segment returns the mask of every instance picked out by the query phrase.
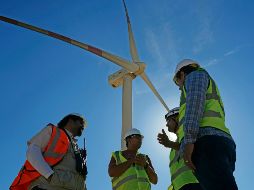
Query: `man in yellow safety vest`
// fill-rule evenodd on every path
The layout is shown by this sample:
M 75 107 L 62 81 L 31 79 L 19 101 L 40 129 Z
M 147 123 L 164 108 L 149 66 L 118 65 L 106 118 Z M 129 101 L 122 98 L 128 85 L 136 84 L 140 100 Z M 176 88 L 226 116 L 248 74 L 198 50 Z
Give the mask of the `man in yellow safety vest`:
M 193 170 L 202 187 L 207 190 L 223 190 L 227 189 L 234 190 L 238 190 L 233 173 L 235 169 L 236 155 L 236 146 L 228 128 L 225 126 L 225 114 L 224 107 L 217 85 L 206 70 L 202 69 L 196 61 L 189 59 L 185 59 L 178 63 L 173 80 L 180 89 L 181 91 L 179 119 L 179 131 L 178 136 L 181 143 L 179 152 L 183 157 L 186 165 L 187 165 Z
M 172 190 L 202 190 L 202 189 L 198 181 L 189 167 L 185 165 L 183 158 L 179 160 L 177 156 L 179 151 L 180 143 L 178 142 L 174 142 L 170 140 L 164 130 L 162 128 L 162 133 L 158 133 L 158 142 L 168 148 L 171 148 L 170 155 L 170 164 L 169 164 L 171 176 L 171 184 L 169 188 L 167 189 Z M 179 107 L 177 107 L 167 112 L 169 113 L 165 115 L 166 122 L 167 122 L 166 126 L 167 126 L 169 132 L 173 133 L 178 134 L 179 124 L 178 120 L 179 116 Z
M 133 128 L 128 131 L 127 132 L 124 137 L 126 141 L 127 150 L 121 151 L 117 151 L 113 152 L 109 165 L 108 170 L 109 175 L 111 178 L 112 186 L 113 190 L 151 190 L 151 183 L 156 184 L 158 179 L 153 167 L 151 161 L 148 156 L 140 153 L 138 151 L 142 144 L 143 136 L 138 129 Z

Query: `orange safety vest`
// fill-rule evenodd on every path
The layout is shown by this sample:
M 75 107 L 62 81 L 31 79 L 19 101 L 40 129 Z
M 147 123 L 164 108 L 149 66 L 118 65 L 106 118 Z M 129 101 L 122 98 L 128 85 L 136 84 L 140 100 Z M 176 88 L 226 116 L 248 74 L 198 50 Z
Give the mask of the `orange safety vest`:
M 67 151 L 69 147 L 69 142 L 70 144 L 68 137 L 63 130 L 51 124 L 47 125 L 52 127 L 52 133 L 49 141 L 43 152 L 43 156 L 46 162 L 51 166 L 53 166 L 60 162 L 63 158 Z M 30 164 L 28 160 L 27 159 L 24 165 L 18 174 L 18 175 L 14 180 L 11 186 L 10 185 L 10 190 L 27 190 L 32 181 L 33 181 L 42 175 Z

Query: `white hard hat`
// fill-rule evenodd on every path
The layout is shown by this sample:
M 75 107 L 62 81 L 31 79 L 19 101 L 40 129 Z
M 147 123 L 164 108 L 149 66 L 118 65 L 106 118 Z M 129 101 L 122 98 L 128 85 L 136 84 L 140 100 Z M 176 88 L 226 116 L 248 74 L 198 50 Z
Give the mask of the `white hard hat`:
M 173 80 L 175 81 L 176 75 L 181 69 L 182 68 L 188 65 L 194 64 L 199 67 L 200 66 L 198 62 L 191 59 L 184 59 L 178 63 L 176 67 L 176 70 L 175 71 Z
M 176 107 L 172 109 L 165 115 L 165 119 L 168 120 L 168 118 L 174 115 L 179 114 L 179 107 Z
M 143 139 L 143 135 L 141 135 L 141 133 L 138 129 L 134 128 L 133 128 L 129 130 L 125 133 L 124 138 L 125 139 L 130 136 L 133 135 L 140 135 Z

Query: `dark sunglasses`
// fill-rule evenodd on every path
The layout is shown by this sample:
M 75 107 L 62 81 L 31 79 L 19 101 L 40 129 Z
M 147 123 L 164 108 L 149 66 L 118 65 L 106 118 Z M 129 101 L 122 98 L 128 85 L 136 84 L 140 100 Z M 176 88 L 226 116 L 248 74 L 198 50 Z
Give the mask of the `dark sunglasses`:
M 128 137 L 131 138 L 139 138 L 143 139 L 143 136 L 142 136 L 138 134 L 134 134 Z

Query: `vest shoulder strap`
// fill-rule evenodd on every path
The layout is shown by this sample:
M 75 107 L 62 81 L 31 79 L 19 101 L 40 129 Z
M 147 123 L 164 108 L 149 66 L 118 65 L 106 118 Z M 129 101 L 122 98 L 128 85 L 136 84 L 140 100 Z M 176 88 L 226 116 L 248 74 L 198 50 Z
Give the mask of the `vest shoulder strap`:
M 120 155 L 120 151 L 116 151 L 112 153 L 112 155 L 116 161 L 117 164 L 121 163 Z

